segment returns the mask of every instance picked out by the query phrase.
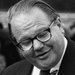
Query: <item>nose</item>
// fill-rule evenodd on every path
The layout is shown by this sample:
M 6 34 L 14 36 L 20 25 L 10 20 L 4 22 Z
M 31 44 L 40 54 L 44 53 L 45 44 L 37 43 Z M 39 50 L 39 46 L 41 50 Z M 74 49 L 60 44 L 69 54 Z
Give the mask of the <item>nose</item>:
M 44 46 L 43 43 L 35 39 L 33 42 L 34 51 L 35 50 L 39 50 Z

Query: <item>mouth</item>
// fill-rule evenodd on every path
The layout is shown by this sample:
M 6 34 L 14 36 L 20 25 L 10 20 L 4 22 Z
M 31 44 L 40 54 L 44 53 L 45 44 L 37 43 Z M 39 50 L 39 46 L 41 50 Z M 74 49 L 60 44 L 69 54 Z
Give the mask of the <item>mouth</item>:
M 47 57 L 49 53 L 52 49 L 51 47 L 50 49 L 45 52 L 42 53 L 37 55 L 36 57 L 40 59 L 44 59 L 47 58 Z

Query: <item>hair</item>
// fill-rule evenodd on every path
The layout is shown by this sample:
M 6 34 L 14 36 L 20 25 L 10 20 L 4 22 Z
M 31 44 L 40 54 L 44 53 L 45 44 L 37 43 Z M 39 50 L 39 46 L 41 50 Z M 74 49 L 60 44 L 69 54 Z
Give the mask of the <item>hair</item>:
M 47 13 L 48 16 L 53 20 L 55 18 L 59 17 L 59 16 L 55 10 L 48 4 L 45 2 L 41 0 L 22 0 L 20 1 L 13 6 L 9 8 L 11 9 L 8 10 L 9 15 L 8 18 L 9 23 L 10 22 L 13 16 L 19 14 L 23 12 L 28 13 L 29 13 L 30 10 L 34 7 L 38 7 L 46 13 Z

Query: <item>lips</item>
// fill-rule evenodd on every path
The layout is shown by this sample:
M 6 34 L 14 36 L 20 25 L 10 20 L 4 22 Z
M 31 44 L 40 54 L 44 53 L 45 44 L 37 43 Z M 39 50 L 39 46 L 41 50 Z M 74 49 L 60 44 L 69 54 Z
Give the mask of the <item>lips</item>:
M 44 55 L 48 52 L 44 52 L 44 53 L 38 55 L 37 57 L 39 57 Z
M 51 50 L 52 48 L 49 49 L 44 52 L 40 53 L 35 57 L 42 59 L 46 57 Z

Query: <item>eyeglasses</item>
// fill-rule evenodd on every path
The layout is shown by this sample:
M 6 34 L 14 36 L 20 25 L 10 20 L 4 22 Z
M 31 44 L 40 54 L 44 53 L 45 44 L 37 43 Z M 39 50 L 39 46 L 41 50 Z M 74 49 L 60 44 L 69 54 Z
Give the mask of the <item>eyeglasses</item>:
M 11 25 L 9 23 L 9 27 L 10 35 L 9 33 L 11 41 L 20 49 L 25 51 L 29 50 L 33 47 L 33 43 L 34 39 L 37 39 L 39 42 L 44 43 L 51 39 L 52 35 L 50 29 L 50 28 L 54 23 L 56 20 L 55 18 L 48 27 L 43 31 L 39 33 L 33 38 L 29 38 L 20 40 L 19 43 L 17 42 L 11 31 L 11 26 L 10 28 Z M 60 19 L 57 20 L 60 21 Z
M 19 48 L 25 51 L 26 49 L 26 51 L 31 49 L 31 48 L 35 46 L 33 46 L 33 42 L 36 38 L 39 42 L 43 43 L 47 42 L 52 36 L 50 32 L 50 28 L 47 29 L 42 32 L 38 34 L 33 38 L 31 38 L 23 39 L 16 45 L 20 47 Z
M 33 38 L 22 39 L 19 43 L 16 44 L 16 46 L 20 49 L 25 51 L 30 50 L 33 46 L 34 48 L 33 43 L 34 39 L 37 39 L 39 42 L 44 43 L 48 41 L 50 39 L 51 39 L 52 36 L 50 31 L 50 27 L 53 23 L 54 21 L 49 25 L 50 26 L 43 31 L 39 33 Z

